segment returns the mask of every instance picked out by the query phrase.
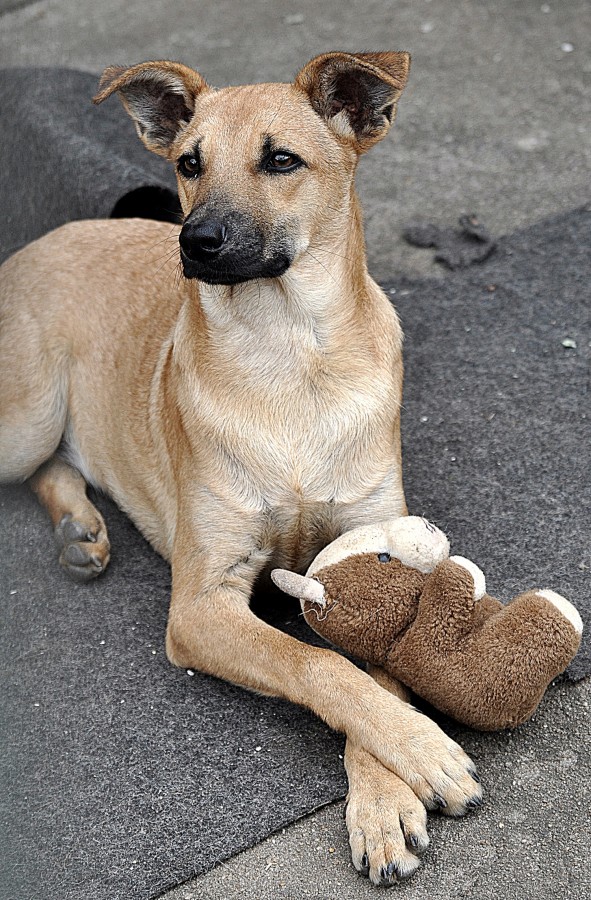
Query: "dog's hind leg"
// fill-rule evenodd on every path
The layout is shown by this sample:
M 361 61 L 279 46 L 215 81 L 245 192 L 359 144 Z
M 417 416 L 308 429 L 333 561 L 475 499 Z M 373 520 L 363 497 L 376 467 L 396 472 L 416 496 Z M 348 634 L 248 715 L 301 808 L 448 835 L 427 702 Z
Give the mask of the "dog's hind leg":
M 3 384 L 13 387 L 12 400 L 5 395 L 0 411 L 0 481 L 25 481 L 28 477 L 32 488 L 49 513 L 61 549 L 60 562 L 73 578 L 85 581 L 101 573 L 109 561 L 109 543 L 103 518 L 86 497 L 86 483 L 81 474 L 62 459 L 54 454 L 62 438 L 66 416 L 65 390 L 61 387 L 59 378 L 39 379 L 41 363 L 31 363 L 30 380 L 26 391 L 22 368 L 9 382 L 6 371 L 2 372 Z M 15 380 L 20 377 L 21 381 L 18 391 L 14 391 Z
M 109 544 L 103 519 L 86 497 L 86 484 L 80 473 L 55 454 L 66 430 L 70 369 L 68 332 L 60 323 L 59 305 L 51 306 L 44 291 L 44 284 L 27 282 L 27 259 L 24 252 L 8 260 L 2 268 L 0 279 L 0 482 L 31 480 L 31 486 L 49 513 L 62 548 L 60 561 L 71 575 L 80 580 L 88 580 L 103 571 L 109 559 Z
M 110 546 L 103 517 L 86 496 L 86 483 L 79 471 L 58 456 L 54 456 L 37 471 L 30 481 L 31 487 L 47 510 L 53 524 L 56 537 L 61 547 L 59 562 L 76 581 L 87 581 L 101 574 L 109 562 Z
M 25 481 L 55 452 L 62 438 L 66 422 L 68 385 L 68 340 L 52 327 L 52 313 L 43 286 L 28 279 L 28 258 L 23 250 L 0 268 L 0 482 Z

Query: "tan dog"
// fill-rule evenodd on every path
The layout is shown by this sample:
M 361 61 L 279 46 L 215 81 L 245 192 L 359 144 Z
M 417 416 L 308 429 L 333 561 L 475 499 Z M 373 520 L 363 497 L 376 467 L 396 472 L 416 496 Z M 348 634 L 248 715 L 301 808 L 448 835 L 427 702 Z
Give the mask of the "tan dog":
M 30 482 L 50 515 L 63 548 L 60 562 L 78 579 L 98 575 L 108 563 L 109 545 L 103 518 L 86 497 L 86 481 L 108 492 L 171 565 L 173 586 L 166 642 L 169 660 L 306 706 L 347 736 L 346 765 L 350 786 L 347 815 L 354 865 L 377 883 L 389 883 L 412 874 L 427 843 L 425 806 L 458 816 L 479 802 L 481 793 L 471 760 L 436 725 L 403 701 L 403 689 L 375 670 L 373 679 L 336 653 L 301 643 L 257 619 L 248 607 L 253 583 L 275 566 L 304 570 L 322 547 L 344 531 L 406 513 L 401 477 L 399 418 L 402 385 L 401 330 L 390 302 L 367 274 L 360 211 L 353 184 L 358 157 L 388 132 L 410 67 L 408 53 L 328 54 L 311 60 L 292 83 L 210 89 L 199 74 L 177 63 L 153 62 L 104 72 L 97 103 L 117 90 L 147 148 L 175 162 L 185 221 L 180 233 L 166 224 L 136 220 L 89 221 L 67 225 L 25 248 L 2 267 L 0 293 L 3 321 L 0 351 L 0 478 Z M 180 237 L 183 277 L 164 259 Z

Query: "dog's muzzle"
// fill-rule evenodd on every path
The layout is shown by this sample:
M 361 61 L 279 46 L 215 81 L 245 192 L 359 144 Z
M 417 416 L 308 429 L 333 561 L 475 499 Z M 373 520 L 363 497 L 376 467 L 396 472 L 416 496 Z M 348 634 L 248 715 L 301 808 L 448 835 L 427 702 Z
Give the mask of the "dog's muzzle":
M 292 262 L 292 254 L 287 250 L 285 239 L 275 236 L 270 240 L 266 238 L 259 226 L 248 216 L 242 213 L 234 213 L 228 217 L 190 215 L 184 223 L 179 236 L 182 263 L 185 277 L 198 279 L 211 284 L 235 284 L 253 279 L 281 277 Z

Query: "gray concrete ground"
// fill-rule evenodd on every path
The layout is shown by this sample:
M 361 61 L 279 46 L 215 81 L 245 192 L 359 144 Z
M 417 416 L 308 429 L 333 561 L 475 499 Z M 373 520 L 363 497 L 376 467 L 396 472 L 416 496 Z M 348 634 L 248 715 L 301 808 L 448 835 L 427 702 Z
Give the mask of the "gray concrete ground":
M 433 900 L 439 898 L 477 898 L 481 900 L 551 900 L 582 900 L 591 896 L 591 862 L 589 817 L 591 765 L 589 738 L 591 683 L 564 686 L 552 692 L 530 725 L 513 734 L 491 735 L 464 734 L 463 744 L 477 762 L 487 789 L 486 804 L 479 814 L 459 821 L 433 816 L 430 829 L 431 844 L 422 867 L 412 880 L 395 888 L 407 900 Z M 295 824 L 195 881 L 167 894 L 163 900 L 231 900 L 242 898 L 301 900 L 376 900 L 382 891 L 357 874 L 349 861 L 343 804 L 335 804 Z
M 401 225 L 414 217 L 450 224 L 463 212 L 476 212 L 495 233 L 503 233 L 589 200 L 591 97 L 591 11 L 587 0 L 400 0 L 326 0 L 274 0 L 126 0 L 40 0 L 0 0 L 0 60 L 3 65 L 64 65 L 99 72 L 105 65 L 168 57 L 196 66 L 213 84 L 289 79 L 313 54 L 333 49 L 408 49 L 414 54 L 410 86 L 401 102 L 394 135 L 373 150 L 360 164 L 359 187 L 365 209 L 370 269 L 377 278 L 385 278 L 399 271 L 436 274 L 428 252 L 410 248 L 400 239 Z M 591 896 L 590 759 L 589 749 L 591 684 L 557 685 L 534 720 L 514 735 L 491 736 L 457 732 L 480 766 L 489 800 L 481 813 L 463 821 L 432 820 L 432 845 L 420 874 L 399 890 L 410 898 L 586 898 Z M 236 898 L 315 898 L 324 900 L 373 897 L 380 892 L 357 875 L 349 864 L 341 803 L 314 814 L 192 883 L 167 894 L 165 900 L 232 900 Z

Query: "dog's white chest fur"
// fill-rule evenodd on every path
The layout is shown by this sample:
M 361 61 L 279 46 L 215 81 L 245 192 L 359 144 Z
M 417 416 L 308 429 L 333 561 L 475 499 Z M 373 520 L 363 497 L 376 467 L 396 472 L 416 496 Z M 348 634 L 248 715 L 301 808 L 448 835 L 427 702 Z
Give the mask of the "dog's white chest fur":
M 377 415 L 376 398 L 365 396 L 339 403 L 339 398 L 319 397 L 311 404 L 306 386 L 300 383 L 281 396 L 271 392 L 265 397 L 252 397 L 248 404 L 231 395 L 215 400 L 203 386 L 194 393 L 203 430 L 220 466 L 220 471 L 211 473 L 217 482 L 222 482 L 248 507 L 274 506 L 302 501 L 319 502 L 352 502 L 372 488 L 384 473 L 377 472 L 375 454 L 370 448 L 375 437 Z
M 383 418 L 397 416 L 396 385 L 392 371 L 377 371 L 373 360 L 360 350 L 359 341 L 352 336 L 350 347 L 333 345 L 329 331 L 321 333 L 316 314 L 313 327 L 305 315 L 294 317 L 293 304 L 288 316 L 286 297 L 270 291 L 261 298 L 258 286 L 243 290 L 234 309 L 223 308 L 219 295 L 205 301 L 215 342 L 216 372 L 212 373 L 205 359 L 195 367 L 189 365 L 180 339 L 174 355 L 184 373 L 184 415 L 208 444 L 206 480 L 221 494 L 250 510 L 314 503 L 350 504 L 371 493 L 380 484 L 391 464 L 391 451 Z M 222 327 L 231 315 L 232 329 Z

